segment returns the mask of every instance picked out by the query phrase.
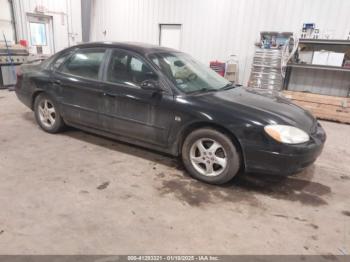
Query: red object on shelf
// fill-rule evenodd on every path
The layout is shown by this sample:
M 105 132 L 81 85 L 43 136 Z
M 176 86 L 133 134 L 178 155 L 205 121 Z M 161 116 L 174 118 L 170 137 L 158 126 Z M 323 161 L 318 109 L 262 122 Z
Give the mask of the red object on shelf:
M 24 47 L 28 47 L 28 41 L 23 39 L 19 41 L 19 44 Z
M 224 62 L 220 62 L 216 60 L 217 61 L 211 61 L 210 64 L 210 68 L 216 72 L 220 75 L 224 77 L 225 73 L 225 64 Z

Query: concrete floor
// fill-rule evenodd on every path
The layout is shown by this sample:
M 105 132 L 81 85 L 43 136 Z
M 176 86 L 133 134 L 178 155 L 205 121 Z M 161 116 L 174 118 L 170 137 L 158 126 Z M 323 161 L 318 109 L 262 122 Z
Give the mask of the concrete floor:
M 314 165 L 296 176 L 287 178 L 257 174 L 243 175 L 225 187 L 210 186 L 189 178 L 183 170 L 180 162 L 167 156 L 72 129 L 57 135 L 51 135 L 44 132 L 36 125 L 32 112 L 18 101 L 13 92 L 0 90 L 0 254 L 7 254 L 181 254 L 348 254 L 350 250 L 350 202 L 349 198 L 350 174 L 350 125 L 322 122 L 328 134 L 328 140 L 323 153 Z

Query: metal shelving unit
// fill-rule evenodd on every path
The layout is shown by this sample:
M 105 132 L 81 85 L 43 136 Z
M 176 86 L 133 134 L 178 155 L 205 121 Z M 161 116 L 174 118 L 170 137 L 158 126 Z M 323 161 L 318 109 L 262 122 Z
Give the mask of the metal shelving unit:
M 314 52 L 324 50 L 331 52 L 344 53 L 349 56 L 350 50 L 350 40 L 318 39 L 299 39 L 298 50 L 291 60 L 287 64 L 286 76 L 284 80 L 284 94 L 298 104 L 306 109 L 311 111 L 315 116 L 321 119 L 332 120 L 346 123 L 350 123 L 350 68 L 338 66 L 322 65 L 307 63 L 305 61 L 314 61 Z M 299 55 L 300 49 L 303 52 L 310 52 L 306 59 L 302 63 Z
M 0 89 L 10 88 L 16 84 L 17 79 L 16 72 L 16 68 L 21 64 L 26 62 L 29 55 L 28 50 L 22 47 L 17 45 L 8 47 L 4 45 L 0 45 Z
M 306 92 L 341 97 L 348 96 L 350 92 L 350 68 L 337 66 L 321 65 L 301 63 L 292 60 L 287 63 L 287 70 L 283 85 L 285 90 Z M 350 51 L 350 40 L 319 39 L 299 39 L 299 46 L 306 47 L 315 50 L 322 50 L 322 49 L 334 51 L 340 50 L 340 52 Z
M 350 41 L 350 40 L 332 39 L 299 39 L 299 44 L 306 44 L 329 45 L 349 45 Z
M 304 64 L 290 63 L 289 62 L 288 67 L 301 68 L 308 69 L 312 69 L 319 70 L 317 69 L 324 70 L 337 71 L 346 72 L 350 72 L 350 68 L 339 67 L 333 66 L 318 65 L 308 64 Z

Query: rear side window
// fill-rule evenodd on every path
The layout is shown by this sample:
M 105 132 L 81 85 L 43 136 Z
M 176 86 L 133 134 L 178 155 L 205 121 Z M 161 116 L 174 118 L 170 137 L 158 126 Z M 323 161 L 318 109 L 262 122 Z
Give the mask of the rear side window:
M 73 75 L 91 79 L 96 80 L 98 79 L 99 70 L 103 60 L 105 50 L 99 50 L 93 49 L 95 50 L 85 50 L 79 51 L 72 56 L 63 66 L 61 72 L 66 73 Z
M 67 58 L 71 53 L 68 53 L 64 54 L 57 59 L 56 59 L 52 65 L 52 69 L 57 70 L 61 65 Z

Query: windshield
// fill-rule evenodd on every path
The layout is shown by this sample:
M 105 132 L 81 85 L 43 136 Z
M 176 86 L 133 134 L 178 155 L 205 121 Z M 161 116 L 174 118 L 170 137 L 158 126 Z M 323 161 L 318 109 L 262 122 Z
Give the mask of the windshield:
M 224 78 L 208 67 L 195 60 L 187 54 L 181 53 L 156 53 L 151 55 L 150 54 L 150 58 L 175 85 L 182 91 L 186 93 L 213 91 L 221 89 L 231 85 L 231 83 Z

